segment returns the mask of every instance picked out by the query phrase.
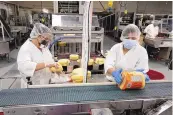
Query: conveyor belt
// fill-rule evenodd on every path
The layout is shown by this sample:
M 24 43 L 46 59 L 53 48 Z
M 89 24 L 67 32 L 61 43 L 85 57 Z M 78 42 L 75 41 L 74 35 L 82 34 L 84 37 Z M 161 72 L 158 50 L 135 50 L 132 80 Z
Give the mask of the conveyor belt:
M 151 83 L 146 85 L 145 89 L 141 90 L 132 90 L 122 91 L 118 88 L 112 85 L 108 86 L 87 86 L 71 87 L 51 88 L 46 88 L 26 89 L 16 89 L 2 90 L 0 93 L 0 107 L 18 105 L 40 104 L 59 103 L 72 102 L 87 101 L 106 100 L 110 100 L 129 99 L 144 98 L 148 98 L 172 96 L 172 83 L 170 82 L 168 83 L 155 83 L 151 84 Z

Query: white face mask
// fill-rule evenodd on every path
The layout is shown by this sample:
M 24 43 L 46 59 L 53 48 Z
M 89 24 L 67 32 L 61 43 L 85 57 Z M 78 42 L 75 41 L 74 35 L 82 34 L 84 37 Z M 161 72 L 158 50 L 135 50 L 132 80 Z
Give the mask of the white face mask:
M 45 48 L 45 45 L 41 44 L 40 47 L 41 49 Z
M 124 48 L 128 49 L 132 49 L 134 47 L 138 44 L 137 40 L 125 39 L 124 38 L 123 43 Z

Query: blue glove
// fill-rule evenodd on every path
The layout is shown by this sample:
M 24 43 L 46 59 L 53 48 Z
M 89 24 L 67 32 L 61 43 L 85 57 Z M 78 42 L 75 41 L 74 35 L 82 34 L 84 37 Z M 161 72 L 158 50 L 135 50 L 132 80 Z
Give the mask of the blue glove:
M 141 72 L 144 74 L 145 78 L 146 83 L 147 82 L 151 80 L 150 79 L 149 76 L 145 73 L 143 71 L 145 70 L 143 69 L 138 69 L 135 71 Z
M 117 70 L 113 72 L 112 71 L 112 76 L 113 76 L 115 81 L 116 81 L 117 84 L 120 84 L 122 81 L 122 76 L 121 75 L 122 69 L 119 69 Z

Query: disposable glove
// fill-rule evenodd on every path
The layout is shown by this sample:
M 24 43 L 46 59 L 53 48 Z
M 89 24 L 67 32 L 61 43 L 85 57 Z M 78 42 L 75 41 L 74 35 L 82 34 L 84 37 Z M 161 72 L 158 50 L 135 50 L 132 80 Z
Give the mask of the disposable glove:
M 112 76 L 113 76 L 115 81 L 116 81 L 117 84 L 120 84 L 122 81 L 122 76 L 121 75 L 122 69 L 117 69 L 116 71 L 112 72 Z
M 146 82 L 150 81 L 150 80 L 149 76 L 145 73 L 143 71 L 145 70 L 143 69 L 139 69 L 135 70 L 138 72 L 142 72 L 144 75 L 145 76 L 145 80 Z
M 58 63 L 54 62 L 50 62 L 52 63 L 45 63 L 45 67 L 49 67 L 49 68 L 53 67 L 58 68 Z

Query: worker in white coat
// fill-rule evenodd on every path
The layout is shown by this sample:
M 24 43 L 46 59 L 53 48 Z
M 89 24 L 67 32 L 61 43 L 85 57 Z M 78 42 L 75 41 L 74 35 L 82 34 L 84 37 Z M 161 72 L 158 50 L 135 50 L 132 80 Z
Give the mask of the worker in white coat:
M 147 82 L 149 79 L 149 78 L 146 73 L 149 69 L 148 64 L 148 55 L 146 49 L 141 46 L 140 46 L 138 41 L 141 33 L 137 26 L 133 24 L 128 24 L 122 32 L 120 40 L 121 39 L 122 42 L 114 45 L 109 52 L 106 58 L 104 66 L 105 66 L 105 70 L 106 78 L 110 81 L 114 81 L 118 84 L 120 84 L 122 82 L 122 78 L 121 73 L 123 70 L 130 70 L 143 72 L 146 77 Z
M 47 46 L 49 46 L 48 45 L 52 39 L 53 36 L 50 29 L 44 25 L 40 23 L 36 23 L 34 26 L 32 31 L 31 32 L 30 37 L 21 47 L 19 51 L 17 59 L 18 69 L 20 72 L 22 76 L 22 78 L 21 82 L 22 86 L 20 87 L 26 87 L 27 84 L 26 77 L 31 77 L 31 82 L 32 80 L 33 85 L 37 85 L 48 84 L 51 77 L 51 73 L 48 68 L 53 67 L 58 67 L 54 61 L 50 52 Z
M 157 34 L 158 36 L 159 30 L 159 26 L 158 28 L 159 22 L 160 21 L 152 21 L 152 24 L 150 24 L 145 28 L 144 33 L 146 33 L 146 38 L 152 38 L 152 39 L 156 38 Z

